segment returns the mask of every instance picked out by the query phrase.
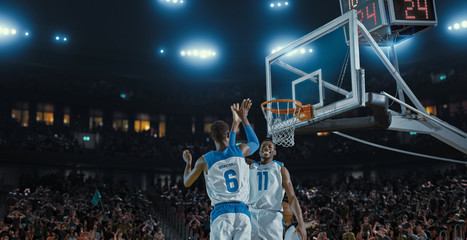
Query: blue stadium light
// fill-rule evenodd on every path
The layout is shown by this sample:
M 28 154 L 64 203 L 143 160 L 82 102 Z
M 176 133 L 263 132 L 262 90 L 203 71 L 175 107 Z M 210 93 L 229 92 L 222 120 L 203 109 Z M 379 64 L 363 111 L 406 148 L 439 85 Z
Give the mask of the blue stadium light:
M 303 48 L 299 48 L 301 49 L 296 49 L 292 51 L 285 55 L 289 57 L 292 56 L 297 55 L 299 52 L 302 56 L 303 55 L 307 53 L 310 54 L 313 52 L 313 49 L 309 48 L 310 49 Z M 272 55 L 273 54 L 282 49 L 284 47 L 280 46 L 276 48 L 272 50 L 271 51 Z
M 67 37 L 64 37 L 63 40 L 65 42 L 68 40 Z
M 183 57 L 201 58 L 202 59 L 212 58 L 216 56 L 216 52 L 214 50 L 210 49 L 186 49 L 188 50 L 184 50 L 180 51 L 180 55 Z
M 163 4 L 168 5 L 172 5 L 174 6 L 179 5 L 183 5 L 184 1 L 182 0 L 158 0 Z
M 166 51 L 163 49 L 161 49 L 160 52 L 162 54 Z
M 272 8 L 273 8 L 277 7 L 278 9 L 286 7 L 290 4 L 289 3 L 288 1 L 273 1 L 275 2 L 271 2 L 269 6 Z
M 29 32 L 25 32 L 25 36 L 29 36 Z
M 57 40 L 60 40 L 60 38 L 61 37 L 57 36 L 56 35 L 55 40 L 59 41 Z

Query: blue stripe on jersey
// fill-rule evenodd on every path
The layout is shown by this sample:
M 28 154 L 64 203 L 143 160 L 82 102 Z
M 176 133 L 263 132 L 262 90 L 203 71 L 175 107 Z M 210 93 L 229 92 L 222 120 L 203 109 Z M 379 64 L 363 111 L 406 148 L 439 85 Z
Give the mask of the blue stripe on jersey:
M 227 202 L 223 203 L 220 203 L 215 205 L 213 210 L 211 213 L 211 224 L 218 217 L 223 214 L 228 213 L 241 213 L 245 214 L 249 217 L 251 222 L 251 216 L 249 211 L 248 208 L 245 203 L 237 202 Z
M 276 163 L 281 167 L 283 166 L 283 163 L 275 160 L 272 161 Z
M 209 170 L 213 164 L 214 165 L 216 162 L 221 161 L 227 159 L 231 157 L 239 157 L 244 158 L 243 154 L 241 150 L 238 146 L 228 146 L 224 151 L 220 152 L 216 151 L 212 151 L 202 156 L 205 158 L 205 159 Z

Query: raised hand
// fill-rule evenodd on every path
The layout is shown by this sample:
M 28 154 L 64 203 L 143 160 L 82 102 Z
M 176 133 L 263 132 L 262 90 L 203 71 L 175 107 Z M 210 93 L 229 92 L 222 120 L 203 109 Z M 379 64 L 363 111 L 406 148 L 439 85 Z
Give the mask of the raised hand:
M 248 98 L 243 100 L 241 105 L 239 109 L 233 109 L 238 115 L 244 124 L 245 124 L 245 120 L 247 119 L 248 113 L 252 105 L 252 101 Z
M 184 150 L 183 153 L 183 158 L 186 163 L 190 165 L 191 165 L 192 161 L 192 156 L 189 150 Z
M 240 106 L 239 103 L 235 103 L 230 107 L 231 109 L 234 123 L 235 122 L 241 122 L 240 116 L 239 116 L 237 112 L 240 110 Z

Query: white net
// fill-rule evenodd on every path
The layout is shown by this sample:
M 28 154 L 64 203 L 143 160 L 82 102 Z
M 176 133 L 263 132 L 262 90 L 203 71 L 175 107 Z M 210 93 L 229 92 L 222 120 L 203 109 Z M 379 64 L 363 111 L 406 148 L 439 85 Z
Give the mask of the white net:
M 298 102 L 294 102 L 288 100 L 284 102 L 279 100 L 274 102 L 268 103 L 262 106 L 263 113 L 266 119 L 267 123 L 269 127 L 273 142 L 278 145 L 285 147 L 290 147 L 294 146 L 294 140 L 295 124 L 299 121 L 297 117 L 300 113 L 301 107 Z

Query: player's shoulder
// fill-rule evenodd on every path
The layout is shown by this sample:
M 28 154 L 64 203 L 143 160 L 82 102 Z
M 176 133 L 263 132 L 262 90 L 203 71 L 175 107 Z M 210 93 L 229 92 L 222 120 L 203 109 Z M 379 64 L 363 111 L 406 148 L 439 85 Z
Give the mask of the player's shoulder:
M 277 165 L 281 168 L 283 165 L 284 167 L 284 163 L 276 160 L 273 160 L 272 162 Z
M 242 158 L 243 160 L 243 154 L 241 150 L 238 146 L 229 146 L 223 151 L 211 151 L 203 155 L 209 170 L 212 165 L 213 165 L 218 162 L 234 157 Z

